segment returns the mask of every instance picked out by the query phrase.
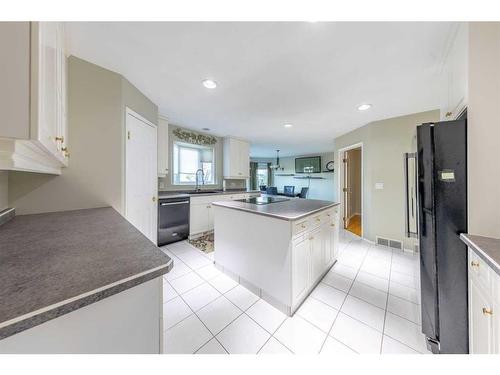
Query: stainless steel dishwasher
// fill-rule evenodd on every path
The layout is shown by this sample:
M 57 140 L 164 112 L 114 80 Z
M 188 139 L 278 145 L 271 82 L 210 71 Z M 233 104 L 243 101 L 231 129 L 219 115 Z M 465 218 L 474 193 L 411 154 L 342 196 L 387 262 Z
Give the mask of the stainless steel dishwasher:
M 160 246 L 186 239 L 189 235 L 190 197 L 174 197 L 170 198 L 159 198 L 158 215 L 158 246 Z

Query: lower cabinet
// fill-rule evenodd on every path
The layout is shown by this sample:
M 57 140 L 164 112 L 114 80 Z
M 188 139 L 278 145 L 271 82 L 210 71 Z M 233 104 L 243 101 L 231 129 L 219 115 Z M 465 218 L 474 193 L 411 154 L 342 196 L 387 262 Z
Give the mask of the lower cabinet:
M 190 207 L 190 234 L 196 234 L 208 231 L 210 227 L 209 222 L 209 204 L 205 203 L 195 203 L 191 202 Z
M 306 294 L 308 290 L 310 275 L 310 240 L 302 235 L 301 237 L 293 241 L 293 248 L 292 252 L 293 256 L 292 262 L 293 274 L 292 278 L 293 282 L 292 289 L 293 297 L 293 301 L 301 300 Z
M 307 228 L 296 235 L 292 242 L 292 303 L 293 307 L 297 307 L 308 294 L 326 271 L 329 269 L 336 259 L 337 227 L 335 221 L 335 216 L 326 214 L 319 221 L 317 216 L 307 220 L 303 220 L 291 227 L 293 228 L 297 226 L 302 229 Z
M 239 194 L 223 194 L 203 196 L 191 196 L 190 201 L 190 236 L 194 236 L 206 232 L 212 231 L 214 228 L 214 209 L 212 203 L 218 201 L 242 199 L 250 197 L 260 196 L 260 193 L 241 193 Z
M 477 256 L 473 250 L 469 249 L 469 346 L 469 350 L 471 354 L 500 354 L 500 276 L 495 273 L 481 258 Z
M 325 268 L 325 263 L 326 237 L 324 236 L 324 232 L 322 228 L 318 228 L 310 232 L 309 238 L 310 242 L 311 274 L 311 284 L 320 277 L 323 272 Z

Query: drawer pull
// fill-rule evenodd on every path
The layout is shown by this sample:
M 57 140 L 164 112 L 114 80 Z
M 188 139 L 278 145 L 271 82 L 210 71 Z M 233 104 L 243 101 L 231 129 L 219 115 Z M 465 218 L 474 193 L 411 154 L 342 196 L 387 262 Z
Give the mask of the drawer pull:
M 489 316 L 493 315 L 493 311 L 490 309 L 486 308 L 482 308 L 482 311 L 484 315 L 491 315 Z
M 301 224 L 301 228 L 304 229 L 307 227 L 303 224 Z
M 316 221 L 319 222 L 322 220 L 320 218 L 316 218 Z
M 331 225 L 330 223 L 331 227 L 335 227 L 335 224 L 332 223 Z
M 474 267 L 479 267 L 480 264 L 478 263 L 480 262 L 472 261 L 471 262 L 471 266 Z
M 310 240 L 314 240 L 314 236 L 310 236 L 309 239 Z M 484 310 L 484 309 L 483 308 L 483 310 Z

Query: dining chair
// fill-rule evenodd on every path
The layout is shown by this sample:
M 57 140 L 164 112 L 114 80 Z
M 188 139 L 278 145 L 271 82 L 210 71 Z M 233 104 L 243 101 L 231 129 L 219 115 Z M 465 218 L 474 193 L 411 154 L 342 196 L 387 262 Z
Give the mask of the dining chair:
M 266 194 L 271 195 L 278 195 L 277 187 L 267 187 Z
M 309 188 L 308 187 L 304 187 L 300 190 L 302 191 L 298 194 L 297 193 L 297 197 L 302 198 L 304 198 L 304 200 L 307 196 Z
M 295 186 L 284 186 L 284 195 L 289 196 L 294 196 L 294 190 Z

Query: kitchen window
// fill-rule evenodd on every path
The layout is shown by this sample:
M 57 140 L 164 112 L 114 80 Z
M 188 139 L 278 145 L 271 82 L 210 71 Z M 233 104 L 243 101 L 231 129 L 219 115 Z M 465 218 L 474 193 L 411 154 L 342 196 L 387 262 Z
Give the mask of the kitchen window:
M 196 171 L 202 169 L 204 173 L 204 184 L 209 185 L 215 184 L 215 151 L 213 146 L 201 146 L 183 143 L 181 142 L 174 142 L 173 153 L 173 167 L 172 184 L 177 185 L 196 185 Z M 200 172 L 199 179 L 199 184 L 202 184 Z
M 268 186 L 268 164 L 266 163 L 258 163 L 257 172 L 257 180 L 258 182 L 257 187 L 265 185 L 266 186 Z

